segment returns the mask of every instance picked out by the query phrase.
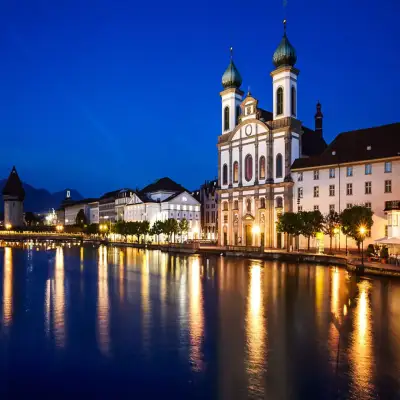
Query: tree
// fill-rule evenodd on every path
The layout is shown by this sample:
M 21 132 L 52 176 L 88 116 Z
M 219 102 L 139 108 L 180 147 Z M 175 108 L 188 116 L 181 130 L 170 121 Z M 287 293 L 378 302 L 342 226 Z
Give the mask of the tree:
M 313 211 L 304 211 L 300 212 L 301 228 L 301 234 L 306 237 L 307 237 L 308 241 L 308 250 L 310 250 L 310 238 L 318 232 L 322 230 L 323 222 L 324 219 L 323 216 L 319 210 Z
M 277 227 L 278 232 L 285 233 L 289 235 L 288 246 L 289 246 L 291 235 L 296 237 L 301 234 L 302 228 L 302 222 L 299 213 L 285 212 L 279 216 Z
M 329 236 L 330 240 L 330 252 L 332 252 L 332 239 L 336 233 L 338 228 L 339 228 L 340 222 L 340 217 L 338 213 L 332 210 L 324 217 L 323 226 L 323 232 Z
M 146 220 L 147 221 L 141 221 L 137 224 L 139 224 L 138 228 L 139 232 L 139 236 L 140 236 L 143 235 L 144 237 L 144 242 L 146 237 L 146 236 L 150 231 L 150 222 Z M 138 241 L 139 239 L 139 237 L 138 236 Z
M 114 226 L 114 232 L 122 236 L 126 239 L 126 237 L 128 234 L 128 227 L 126 222 L 124 221 L 117 221 Z
M 359 249 L 360 249 L 360 242 L 364 239 L 361 235 L 359 230 L 361 226 L 364 226 L 367 231 L 370 230 L 373 224 L 373 213 L 370 208 L 363 206 L 354 206 L 343 210 L 340 216 L 340 220 L 342 228 L 342 232 L 347 236 L 349 236 L 355 240 Z M 347 249 L 347 241 L 346 243 L 346 251 Z
M 91 234 L 97 234 L 99 231 L 99 225 L 97 224 L 89 224 L 86 228 L 86 233 Z
M 41 219 L 32 212 L 26 212 L 25 215 L 25 221 L 28 227 L 29 226 L 35 226 L 39 224 Z
M 189 223 L 187 219 L 185 218 L 184 218 L 178 223 L 178 227 L 179 233 L 181 237 L 181 243 L 182 241 L 182 236 L 186 233 L 188 232 L 189 228 Z
M 81 227 L 82 229 L 86 224 L 87 226 L 87 218 L 85 214 L 83 209 L 80 209 L 76 217 L 76 225 Z
M 151 228 L 151 234 L 157 236 L 157 241 L 159 244 L 159 235 L 163 233 L 163 221 L 158 220 L 154 222 Z
M 167 235 L 169 239 L 170 242 L 173 233 L 174 237 L 175 240 L 175 236 L 178 231 L 178 223 L 175 219 L 169 218 L 171 219 L 167 219 L 164 224 L 164 231 L 163 233 Z

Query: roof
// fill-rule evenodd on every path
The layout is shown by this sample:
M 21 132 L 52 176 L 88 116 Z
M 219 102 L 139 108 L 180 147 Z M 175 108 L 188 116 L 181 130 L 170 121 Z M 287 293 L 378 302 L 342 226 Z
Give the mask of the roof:
M 269 111 L 259 108 L 258 109 L 258 110 L 260 114 L 260 119 L 264 119 L 265 121 L 269 121 L 273 120 L 273 113 Z
M 82 205 L 91 203 L 96 202 L 99 200 L 96 198 L 85 198 L 87 199 L 83 199 L 75 201 L 71 201 L 66 204 L 63 205 L 63 207 L 64 209 L 68 207 L 72 207 L 73 206 L 82 204 Z
M 297 169 L 336 164 L 372 160 L 400 156 L 400 122 L 391 124 L 340 133 L 325 150 L 322 154 L 308 158 L 301 158 L 294 161 L 291 169 Z
M 25 196 L 25 190 L 16 170 L 15 166 L 13 166 L 12 170 L 4 187 L 2 193 L 3 195 L 12 196 L 18 197 L 19 200 L 24 200 Z
M 140 194 L 150 193 L 154 192 L 163 191 L 180 192 L 187 191 L 186 189 L 171 179 L 167 177 L 166 177 L 159 179 L 152 183 L 147 186 L 140 191 Z
M 313 130 L 304 126 L 303 125 L 302 146 L 302 154 L 310 157 L 315 156 L 320 154 L 327 148 L 327 144 L 321 135 Z

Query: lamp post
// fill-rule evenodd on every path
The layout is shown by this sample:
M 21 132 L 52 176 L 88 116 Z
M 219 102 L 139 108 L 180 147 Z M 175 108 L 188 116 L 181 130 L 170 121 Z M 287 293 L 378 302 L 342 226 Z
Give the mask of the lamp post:
M 335 227 L 334 229 L 335 241 L 335 249 L 337 252 L 337 237 L 339 233 L 339 228 Z
M 365 226 L 360 226 L 359 231 L 359 232 L 361 236 L 362 252 L 362 266 L 364 266 L 364 262 L 363 249 L 363 244 L 365 236 L 366 230 Z

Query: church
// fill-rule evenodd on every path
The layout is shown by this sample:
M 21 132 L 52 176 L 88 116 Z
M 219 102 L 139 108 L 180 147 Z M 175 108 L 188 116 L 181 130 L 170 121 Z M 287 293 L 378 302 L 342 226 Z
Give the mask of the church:
M 293 181 L 291 175 L 291 166 L 297 158 L 317 155 L 323 152 L 327 146 L 322 135 L 322 118 L 321 106 L 318 102 L 315 117 L 315 130 L 304 127 L 297 113 L 297 99 L 299 70 L 295 67 L 297 59 L 296 50 L 289 41 L 286 31 L 286 21 L 284 21 L 283 36 L 273 56 L 274 69 L 271 73 L 272 83 L 273 111 L 269 112 L 259 107 L 257 99 L 249 92 L 245 95 L 241 88 L 242 78 L 232 58 L 222 77 L 221 106 L 222 131 L 218 139 L 218 234 L 219 245 L 260 246 L 267 248 L 281 248 L 285 246 L 283 234 L 277 232 L 276 223 L 281 212 L 293 211 Z

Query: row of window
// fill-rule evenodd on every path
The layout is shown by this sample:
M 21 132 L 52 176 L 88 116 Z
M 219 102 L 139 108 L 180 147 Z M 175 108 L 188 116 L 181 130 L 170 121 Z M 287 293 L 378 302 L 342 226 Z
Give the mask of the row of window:
M 392 171 L 392 162 L 389 161 L 384 163 L 384 172 L 387 173 L 391 173 Z M 365 164 L 365 175 L 371 175 L 372 173 L 372 164 Z M 352 177 L 353 175 L 353 166 L 348 166 L 346 169 L 346 176 L 348 177 Z M 334 168 L 330 168 L 329 171 L 329 177 L 330 179 L 335 178 L 336 169 Z M 319 170 L 314 170 L 313 173 L 314 180 L 319 180 Z M 303 181 L 303 174 L 301 171 L 298 175 L 298 181 Z
M 213 211 L 211 213 L 211 221 L 210 218 L 210 212 L 206 212 L 205 217 L 205 223 L 215 223 L 216 221 L 216 213 L 217 212 Z
M 284 91 L 282 87 L 277 88 L 276 97 L 276 115 L 280 115 L 284 113 Z M 294 86 L 292 86 L 291 89 L 291 98 L 290 102 L 291 110 L 291 114 L 292 116 L 296 116 L 296 90 Z
M 216 208 L 216 204 L 214 203 L 212 203 L 211 206 L 211 208 Z M 210 208 L 210 204 L 206 204 L 206 209 L 209 209 Z
M 251 214 L 252 207 L 252 203 L 250 198 L 246 199 L 246 211 Z M 275 201 L 276 208 L 282 208 L 283 206 L 283 201 L 282 197 L 277 197 Z M 265 199 L 266 198 L 262 197 L 258 200 L 260 200 L 259 207 L 259 209 L 265 209 Z M 239 209 L 239 202 L 238 200 L 234 200 L 233 207 L 234 211 Z M 223 212 L 224 211 L 228 211 L 228 202 L 224 201 L 222 205 Z
M 364 205 L 365 207 L 371 209 L 372 207 L 372 206 L 371 202 L 368 202 L 364 203 Z M 329 207 L 329 211 L 335 211 L 335 204 L 330 204 Z M 347 203 L 346 206 L 346 208 L 350 208 L 354 206 L 353 205 L 352 203 Z M 299 205 L 298 208 L 298 212 L 304 211 L 303 210 L 303 206 Z M 319 209 L 319 205 L 314 205 L 314 211 L 318 211 Z
M 248 182 L 252 180 L 253 176 L 253 158 L 250 154 L 246 155 L 244 164 L 245 168 L 245 178 Z M 282 178 L 283 174 L 283 156 L 279 153 L 276 157 L 276 178 Z M 259 157 L 259 179 L 266 179 L 266 160 L 264 156 Z M 239 164 L 236 160 L 233 164 L 233 182 L 236 183 L 239 181 Z M 222 185 L 228 185 L 228 165 L 224 163 L 222 171 Z
M 384 183 L 384 193 L 391 193 L 392 191 L 392 181 L 390 180 L 385 180 Z M 372 194 L 372 182 L 368 181 L 369 182 L 365 182 L 365 194 Z M 347 183 L 346 186 L 346 195 L 350 196 L 353 195 L 353 184 L 351 183 Z M 315 198 L 319 197 L 320 189 L 319 191 L 319 186 L 314 186 L 313 191 L 313 197 Z M 335 196 L 335 185 L 329 185 L 329 196 Z M 298 191 L 298 198 L 303 198 L 303 188 L 299 186 Z

